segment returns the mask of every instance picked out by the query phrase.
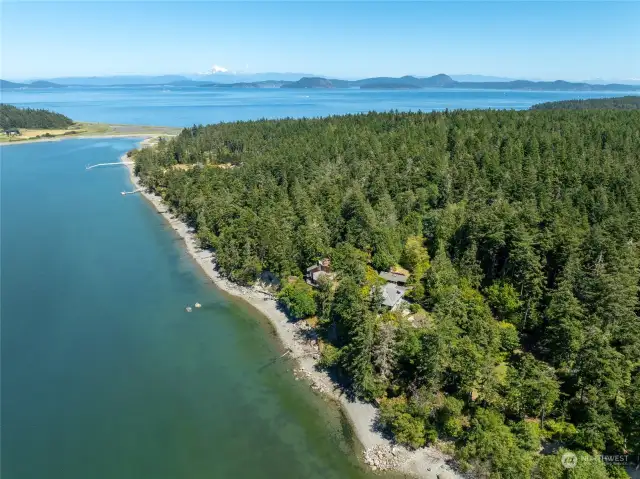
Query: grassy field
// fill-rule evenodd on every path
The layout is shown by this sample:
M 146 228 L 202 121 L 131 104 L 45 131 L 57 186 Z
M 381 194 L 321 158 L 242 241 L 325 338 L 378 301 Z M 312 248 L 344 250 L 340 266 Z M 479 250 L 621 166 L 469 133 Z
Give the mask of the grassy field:
M 86 123 L 75 123 L 70 127 L 66 129 L 20 129 L 20 135 L 10 136 L 4 134 L 0 132 L 0 143 L 12 143 L 25 142 L 43 139 L 66 137 L 101 136 L 133 136 L 156 135 L 176 135 L 182 128 L 170 127 L 144 126 L 136 125 L 122 125 L 98 123 Z

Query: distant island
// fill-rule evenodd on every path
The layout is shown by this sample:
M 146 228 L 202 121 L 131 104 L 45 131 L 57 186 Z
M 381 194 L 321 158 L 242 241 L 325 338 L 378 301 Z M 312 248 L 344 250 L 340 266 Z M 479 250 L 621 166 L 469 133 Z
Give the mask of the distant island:
M 551 91 L 640 91 L 640 85 L 617 84 L 592 84 L 584 82 L 570 82 L 561 80 L 551 81 L 534 81 L 524 80 L 502 81 L 456 81 L 450 75 L 440 74 L 428 77 L 405 76 L 399 77 L 377 77 L 354 80 L 331 79 L 318 76 L 304 76 L 295 81 L 278 78 L 276 73 L 273 79 L 262 79 L 258 81 L 216 82 L 196 80 L 174 76 L 165 76 L 166 83 L 159 83 L 149 76 L 148 83 L 134 82 L 127 77 L 114 79 L 114 84 L 75 84 L 67 83 L 63 84 L 41 80 L 28 83 L 17 83 L 0 79 L 0 90 L 19 89 L 66 88 L 71 86 L 89 88 L 112 86 L 124 87 L 165 86 L 215 88 L 277 88 L 300 89 L 343 89 L 347 88 L 366 89 L 395 90 L 434 88 L 480 89 L 493 90 Z M 117 82 L 121 80 L 125 83 Z
M 279 87 L 284 88 L 336 88 L 332 81 L 325 78 L 319 77 L 304 77 L 299 80 L 291 82 L 285 82 Z
M 0 144 L 36 141 L 77 137 L 98 136 L 112 137 L 174 135 L 182 129 L 171 127 L 142 126 L 136 125 L 116 125 L 100 123 L 75 122 L 70 118 L 62 114 L 43 109 L 19 108 L 12 105 L 0 104 Z
M 446 88 L 533 91 L 640 91 L 640 86 L 619 84 L 612 84 L 600 85 L 584 83 L 576 83 L 559 80 L 555 81 L 529 81 L 525 80 L 486 82 L 460 82 L 443 73 L 434 76 L 423 78 L 413 76 L 393 77 L 378 77 L 355 80 L 328 79 L 323 77 L 304 77 L 296 81 L 278 81 L 244 82 L 240 84 L 210 83 L 199 84 L 200 87 L 215 88 L 231 88 L 235 87 L 250 88 L 284 88 L 307 89 L 331 89 L 348 88 L 394 90 L 401 89 Z
M 68 86 L 46 81 L 36 81 L 29 83 L 18 83 L 4 80 L 0 80 L 0 89 L 25 89 L 58 88 L 65 88 Z
M 537 110 L 551 110 L 560 109 L 577 110 L 598 109 L 621 110 L 635 110 L 640 109 L 640 96 L 626 96 L 622 97 L 579 100 L 571 100 L 552 102 L 547 102 L 534 105 L 530 109 Z

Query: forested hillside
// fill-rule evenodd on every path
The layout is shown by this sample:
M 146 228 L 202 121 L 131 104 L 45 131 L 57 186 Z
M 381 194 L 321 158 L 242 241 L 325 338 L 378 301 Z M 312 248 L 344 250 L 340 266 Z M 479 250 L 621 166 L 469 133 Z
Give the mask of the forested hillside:
M 560 109 L 582 110 L 587 109 L 603 109 L 626 110 L 633 110 L 640 109 L 640 96 L 627 96 L 621 97 L 580 100 L 569 100 L 543 103 L 534 105 L 530 108 L 539 110 Z
M 61 129 L 66 128 L 72 125 L 73 121 L 65 115 L 42 109 L 18 108 L 12 105 L 0 104 L 0 128 L 4 129 L 17 128 L 50 129 Z
M 319 332 L 324 341 L 322 366 L 333 368 L 354 395 L 380 403 L 380 423 L 400 442 L 415 448 L 439 439 L 453 441 L 458 461 L 481 477 L 512 478 L 569 478 L 558 457 L 568 448 L 579 454 L 640 452 L 640 320 L 639 315 L 640 247 L 640 111 L 552 111 L 465 111 L 430 113 L 377 113 L 320 119 L 243 122 L 186 129 L 173 140 L 134 153 L 136 170 L 145 183 L 194 224 L 203 243 L 216 249 L 220 270 L 237 282 L 252 283 L 264 269 L 284 279 L 299 275 L 316 260 L 328 255 L 337 274 L 337 287 L 325 282 L 313 291 L 304 282 L 285 282 L 283 301 L 296 318 L 317 314 Z M 373 286 L 378 280 L 372 269 L 385 270 L 398 263 L 411 272 L 411 317 L 382 310 Z M 627 477 L 621 469 L 580 460 L 571 478 Z

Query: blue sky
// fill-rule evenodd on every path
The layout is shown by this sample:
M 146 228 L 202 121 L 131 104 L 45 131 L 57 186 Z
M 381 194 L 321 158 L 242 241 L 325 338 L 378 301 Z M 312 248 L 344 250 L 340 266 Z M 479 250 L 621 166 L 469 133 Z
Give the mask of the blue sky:
M 11 79 L 89 75 L 190 73 L 206 71 L 214 64 L 238 71 L 263 72 L 299 72 L 341 77 L 414 74 L 419 75 L 469 73 L 543 79 L 640 78 L 640 2 L 479 2 L 280 2 L 96 2 L 33 2 L 4 0 L 0 8 L 2 56 L 0 63 L 0 77 Z

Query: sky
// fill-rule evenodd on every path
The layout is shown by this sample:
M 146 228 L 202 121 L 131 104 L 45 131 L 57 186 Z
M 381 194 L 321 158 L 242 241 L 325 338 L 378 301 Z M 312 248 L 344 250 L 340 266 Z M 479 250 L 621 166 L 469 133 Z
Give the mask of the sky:
M 381 75 L 483 74 L 517 78 L 581 80 L 600 78 L 613 79 L 640 79 L 640 2 L 582 2 L 578 1 L 444 2 L 244 2 L 186 1 L 139 2 L 111 1 L 41 2 L 0 0 L 0 79 L 19 79 L 130 74 L 186 74 L 204 72 L 216 64 L 232 71 L 309 73 L 344 78 L 358 78 Z

